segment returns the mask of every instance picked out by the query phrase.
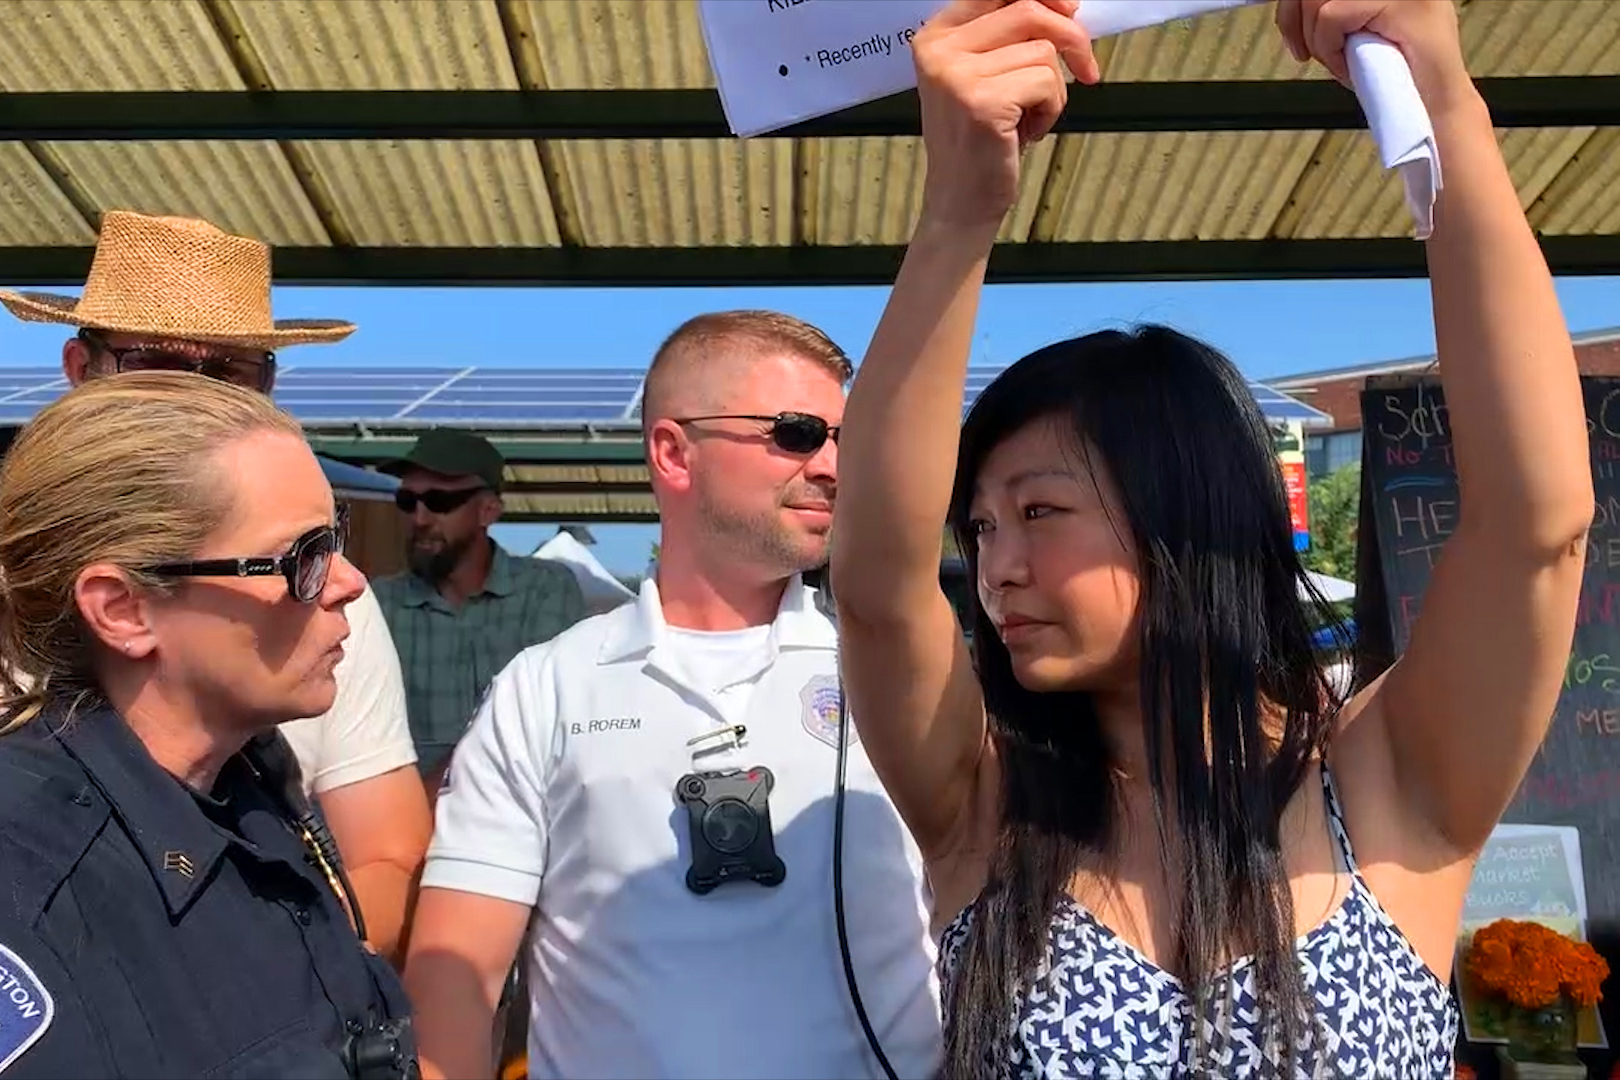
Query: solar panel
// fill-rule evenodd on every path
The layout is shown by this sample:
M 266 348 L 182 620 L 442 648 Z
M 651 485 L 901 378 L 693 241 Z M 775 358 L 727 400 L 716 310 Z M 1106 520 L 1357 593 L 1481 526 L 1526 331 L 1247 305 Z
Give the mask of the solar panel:
M 26 406 L 37 409 L 57 399 L 68 388 L 65 380 L 59 389 L 40 389 L 28 388 L 20 389 L 5 395 L 5 405 Z
M 518 426 L 535 423 L 553 423 L 578 422 L 601 423 L 622 421 L 624 407 L 613 405 L 546 405 L 520 402 L 503 404 L 446 404 L 432 403 L 416 407 L 408 415 L 409 420 L 442 423 L 458 423 Z
M 289 373 L 278 373 L 277 388 L 294 389 L 319 389 L 352 396 L 359 394 L 390 390 L 409 391 L 420 393 L 432 392 L 446 385 L 446 380 L 434 377 L 403 377 L 387 379 L 362 380 L 354 379 L 339 380 L 302 377 Z
M 515 397 L 560 397 L 568 399 L 589 399 L 595 401 L 615 401 L 624 409 L 638 395 L 640 383 L 628 383 L 620 385 L 609 385 L 578 382 L 534 383 L 516 383 L 506 384 L 468 381 L 441 388 L 434 396 L 440 398 L 469 394 L 502 394 Z
M 338 401 L 318 400 L 316 401 L 282 406 L 285 410 L 302 423 L 318 422 L 352 424 L 374 424 L 395 414 L 386 410 L 386 406 L 379 407 Z
M 639 394 L 644 372 L 630 368 L 568 369 L 445 367 L 378 368 L 293 366 L 279 374 L 275 399 L 301 421 L 320 423 L 434 423 L 503 426 L 587 424 L 608 425 L 625 422 Z
M 376 379 L 427 378 L 447 379 L 470 370 L 467 366 L 410 365 L 397 367 L 377 366 L 373 367 L 357 366 L 309 366 L 297 363 L 283 365 L 279 375 L 300 378 L 321 378 L 335 381 L 350 380 L 368 381 Z
M 633 425 L 639 422 L 640 391 L 645 371 L 634 368 L 498 368 L 455 366 L 332 367 L 295 364 L 280 369 L 275 395 L 278 404 L 304 423 L 331 425 L 404 423 L 509 426 L 540 425 Z M 44 366 L 0 367 L 0 424 L 22 424 L 67 388 L 59 368 Z M 1268 386 L 1252 382 L 1251 390 L 1270 421 L 1329 422 L 1328 415 Z M 964 408 L 969 407 L 1003 369 L 976 365 L 968 370 Z

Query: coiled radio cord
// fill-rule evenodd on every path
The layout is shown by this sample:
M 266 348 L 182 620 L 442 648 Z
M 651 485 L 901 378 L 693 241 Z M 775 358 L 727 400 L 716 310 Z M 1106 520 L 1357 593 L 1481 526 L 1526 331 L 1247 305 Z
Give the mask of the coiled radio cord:
M 363 942 L 367 940 L 367 930 L 357 896 L 347 876 L 337 844 L 319 810 L 304 792 L 301 768 L 289 745 L 277 730 L 253 738 L 243 750 L 248 761 L 291 820 L 314 861 L 345 908 L 358 938 Z

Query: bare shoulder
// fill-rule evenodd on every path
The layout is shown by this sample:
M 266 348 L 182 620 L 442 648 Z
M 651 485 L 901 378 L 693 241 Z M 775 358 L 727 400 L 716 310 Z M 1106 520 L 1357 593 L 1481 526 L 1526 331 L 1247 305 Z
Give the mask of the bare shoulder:
M 1459 920 L 1477 853 L 1462 851 L 1411 810 L 1412 800 L 1402 795 L 1400 775 L 1387 731 L 1379 680 L 1362 690 L 1343 708 L 1327 758 L 1350 843 L 1362 876 L 1381 905 L 1429 966 L 1442 976 L 1449 975 Z

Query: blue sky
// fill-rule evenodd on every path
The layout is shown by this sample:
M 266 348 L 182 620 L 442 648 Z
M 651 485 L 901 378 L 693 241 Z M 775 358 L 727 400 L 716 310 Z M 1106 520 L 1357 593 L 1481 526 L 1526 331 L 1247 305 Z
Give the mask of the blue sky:
M 888 293 L 886 288 L 565 289 L 389 288 L 277 288 L 273 301 L 276 317 L 335 317 L 356 321 L 360 330 L 341 345 L 289 349 L 283 362 L 298 365 L 644 367 L 662 337 L 691 314 L 724 308 L 763 307 L 784 310 L 821 326 L 854 357 L 864 351 Z M 1145 283 L 991 287 L 982 306 L 974 362 L 1000 366 L 1053 339 L 1135 321 L 1158 321 L 1200 336 L 1226 351 L 1252 379 L 1433 352 L 1434 344 L 1426 281 L 1393 281 Z M 1560 279 L 1559 292 L 1573 331 L 1620 326 L 1620 277 Z M 0 365 L 57 363 L 64 328 L 25 324 L 0 315 Z M 614 572 L 638 573 L 644 566 L 656 529 L 642 526 L 599 526 L 596 556 Z M 509 549 L 525 555 L 555 530 L 549 526 L 502 526 L 497 534 Z

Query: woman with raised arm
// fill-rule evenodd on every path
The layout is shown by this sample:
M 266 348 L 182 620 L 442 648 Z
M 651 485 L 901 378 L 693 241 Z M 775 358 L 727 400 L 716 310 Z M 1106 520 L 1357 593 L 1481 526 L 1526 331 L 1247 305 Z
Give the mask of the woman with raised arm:
M 1238 370 L 1211 347 L 1161 327 L 1099 333 L 1050 345 L 1014 364 L 981 395 L 956 439 L 975 311 L 992 242 L 1017 189 L 1020 150 L 1045 134 L 1067 102 L 1061 58 L 1083 83 L 1098 75 L 1072 0 L 954 2 L 915 37 L 928 170 L 923 211 L 894 291 L 847 402 L 832 568 L 851 711 L 869 754 L 927 857 L 942 942 L 948 1076 L 1203 1075 L 1450 1076 L 1458 1021 L 1447 983 L 1472 862 L 1519 784 L 1550 720 L 1571 641 L 1593 499 L 1579 386 L 1568 332 L 1482 103 L 1465 70 L 1452 0 L 1280 0 L 1276 14 L 1287 48 L 1345 80 L 1346 36 L 1367 29 L 1402 49 L 1433 121 L 1447 181 L 1427 248 L 1436 329 L 1462 493 L 1460 522 L 1436 569 L 1405 656 L 1338 706 L 1313 657 L 1284 494 L 1266 425 Z M 971 657 L 938 580 L 943 526 L 950 523 L 976 580 Z

